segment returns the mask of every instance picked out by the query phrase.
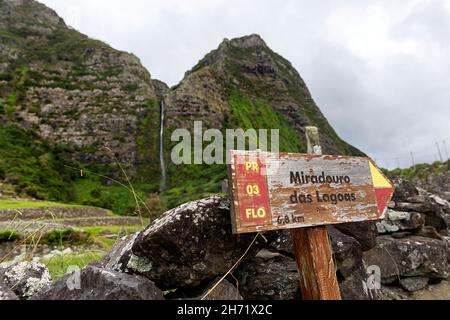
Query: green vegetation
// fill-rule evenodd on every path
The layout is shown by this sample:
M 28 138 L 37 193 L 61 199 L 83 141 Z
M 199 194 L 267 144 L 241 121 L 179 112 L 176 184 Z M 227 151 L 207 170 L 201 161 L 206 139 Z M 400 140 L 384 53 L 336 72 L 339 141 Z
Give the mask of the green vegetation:
M 101 226 L 83 227 L 79 229 L 88 234 L 92 242 L 98 245 L 106 250 L 110 250 L 119 238 L 141 230 L 149 223 L 148 219 L 144 219 L 144 225 L 130 226 L 117 226 L 113 225 L 107 226 Z
M 0 243 L 3 242 L 12 242 L 17 240 L 18 238 L 19 240 L 19 234 L 14 230 L 0 230 Z
M 280 151 L 289 152 L 301 152 L 305 150 L 296 131 L 290 126 L 284 116 L 279 113 L 262 101 L 253 101 L 236 88 L 230 88 L 228 95 L 228 101 L 231 108 L 231 113 L 225 123 L 223 128 L 262 129 L 279 129 L 280 141 Z M 170 164 L 168 170 L 168 175 L 170 179 L 169 186 L 163 196 L 167 207 L 171 208 L 182 203 L 205 197 L 222 192 L 221 187 L 221 182 L 227 178 L 226 164 L 202 165 L 176 165 Z M 268 133 L 268 149 L 270 149 L 270 131 Z M 166 145 L 171 145 L 169 140 Z
M 257 97 L 257 100 L 261 102 L 266 101 L 272 101 L 274 97 L 281 96 L 287 96 L 291 98 L 301 107 L 299 111 L 303 119 L 310 125 L 318 126 L 322 138 L 332 140 L 341 154 L 360 156 L 364 156 L 364 153 L 340 139 L 316 105 L 309 92 L 305 84 L 298 73 L 293 68 L 290 62 L 268 48 L 262 46 L 260 49 L 265 55 L 270 56 L 285 77 L 283 86 L 277 86 L 272 83 L 253 79 L 246 76 L 249 70 L 243 69 L 241 61 L 254 61 L 254 49 L 231 46 L 227 48 L 228 57 L 225 61 L 228 70 L 233 78 L 238 80 L 240 90 L 253 97 Z M 209 61 L 214 59 L 215 52 L 212 52 L 203 59 L 193 70 L 195 70 L 209 63 Z M 304 143 L 304 136 L 298 136 L 295 140 Z
M 77 245 L 81 245 L 85 244 L 90 243 L 89 234 L 82 231 L 71 228 L 64 229 L 55 229 L 44 235 L 40 241 L 40 243 L 55 246 L 59 245 L 61 246 L 65 244 Z
M 231 116 L 227 119 L 225 127 L 230 128 L 241 128 L 245 130 L 250 129 L 279 129 L 279 133 L 280 137 L 279 146 L 280 151 L 285 152 L 305 152 L 306 148 L 301 145 L 300 137 L 298 133 L 290 126 L 285 117 L 268 105 L 261 101 L 256 100 L 254 102 L 243 94 L 239 89 L 234 87 L 229 90 L 228 99 L 231 109 Z M 270 132 L 268 132 L 268 150 L 270 150 Z
M 216 194 L 221 192 L 221 181 L 227 177 L 226 165 L 198 165 L 193 164 L 189 165 L 173 165 L 169 166 L 169 175 L 171 178 L 169 188 L 163 193 L 163 198 L 168 208 L 172 208 L 180 204 L 190 201 L 206 197 L 212 194 Z
M 64 166 L 65 163 L 71 163 L 68 159 L 66 150 L 56 147 L 52 147 L 47 143 L 39 138 L 35 133 L 16 127 L 0 127 L 0 179 L 4 179 L 14 185 L 17 193 L 29 196 L 38 199 L 56 201 L 70 201 L 71 183 L 74 177 L 74 172 Z
M 0 210 L 22 209 L 29 208 L 52 207 L 77 207 L 80 205 L 51 202 L 43 201 L 20 200 L 1 200 L 0 198 Z
M 100 260 L 106 252 L 102 251 L 88 251 L 82 254 L 64 255 L 58 255 L 49 259 L 41 260 L 48 268 L 53 280 L 58 279 L 69 271 L 69 267 L 76 266 L 80 268 L 84 267 L 91 262 Z
M 431 175 L 438 175 L 450 170 L 450 160 L 444 163 L 437 161 L 431 164 L 418 164 L 412 167 L 408 168 L 400 169 L 400 168 L 389 171 L 390 170 L 383 170 L 388 176 L 393 177 L 395 176 L 402 177 L 408 180 L 413 180 L 417 179 L 425 182 L 427 178 Z
M 0 127 L 0 180 L 5 180 L 13 185 L 17 194 L 42 200 L 59 201 L 89 206 L 95 206 L 109 209 L 118 214 L 125 215 L 137 214 L 135 197 L 129 188 L 122 186 L 117 183 L 98 176 L 120 171 L 117 167 L 113 169 L 114 165 L 100 166 L 92 165 L 87 167 L 70 160 L 68 154 L 70 150 L 64 146 L 52 146 L 32 132 L 16 127 Z M 134 181 L 133 186 L 139 198 L 145 202 L 149 194 L 158 191 L 158 186 L 156 182 L 148 183 L 142 181 L 154 181 L 155 173 L 150 173 L 150 168 L 147 172 L 141 168 L 140 181 Z M 10 201 L 2 200 L 0 204 L 0 209 L 8 209 L 53 206 L 62 206 L 58 203 L 26 201 Z M 75 168 L 85 170 L 83 176 Z M 149 214 L 143 210 L 143 215 L 148 216 Z M 89 170 L 99 175 L 90 174 Z
M 87 174 L 86 177 L 77 179 L 74 184 L 74 202 L 84 205 L 94 206 L 109 209 L 117 214 L 124 215 L 137 215 L 136 200 L 132 192 L 125 187 L 113 182 L 107 185 L 102 184 L 101 178 Z M 145 202 L 149 193 L 154 191 L 158 187 L 151 183 L 133 183 L 133 187 L 138 197 Z M 143 216 L 148 216 L 149 214 L 145 211 L 145 207 L 140 203 Z
M 115 225 L 111 225 L 107 226 L 91 226 L 79 228 L 92 236 L 101 236 L 105 234 L 114 234 L 118 236 L 122 236 L 142 230 L 143 226 L 137 225 L 139 226 L 130 226 Z M 144 225 L 148 224 L 148 220 L 144 220 Z
M 137 183 L 142 183 L 150 181 L 159 181 L 160 176 L 159 157 L 159 130 L 160 108 L 159 101 L 151 98 L 144 106 L 147 112 L 139 128 L 136 140 L 138 148 L 138 156 L 140 160 L 140 165 L 136 168 L 137 172 L 134 177 Z M 155 191 L 159 190 L 156 187 Z
M 81 268 L 94 261 L 100 260 L 113 246 L 120 237 L 139 231 L 143 229 L 143 225 L 129 226 L 122 226 L 113 225 L 109 226 L 92 226 L 77 228 L 69 228 L 51 231 L 39 238 L 39 243 L 35 237 L 27 242 L 30 246 L 30 250 L 33 250 L 34 246 L 45 244 L 61 250 L 66 247 L 70 246 L 76 251 L 82 247 L 96 248 L 94 249 L 89 249 L 81 253 L 55 255 L 54 257 L 41 260 L 48 267 L 53 279 L 56 279 L 65 274 L 70 266 L 77 266 Z M 0 242 L 11 242 L 26 238 L 25 235 L 20 235 L 16 230 L 2 230 L 0 233 Z M 143 222 L 148 224 L 148 219 Z

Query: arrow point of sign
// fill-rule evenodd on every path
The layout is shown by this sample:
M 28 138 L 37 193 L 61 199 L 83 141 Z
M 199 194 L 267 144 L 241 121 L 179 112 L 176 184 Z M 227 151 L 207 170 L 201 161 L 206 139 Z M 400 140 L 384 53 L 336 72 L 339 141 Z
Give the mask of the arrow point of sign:
M 369 162 L 370 170 L 372 178 L 373 185 L 375 190 L 378 206 L 379 214 L 383 215 L 392 197 L 394 190 L 394 188 L 392 184 L 382 173 L 370 160 Z
M 375 188 L 391 188 L 392 190 L 392 185 L 389 181 L 380 171 L 371 161 L 369 163 L 373 184 Z
M 385 211 L 389 203 L 393 193 L 393 188 L 378 188 L 380 189 L 375 189 L 377 200 L 379 212 L 381 216 Z

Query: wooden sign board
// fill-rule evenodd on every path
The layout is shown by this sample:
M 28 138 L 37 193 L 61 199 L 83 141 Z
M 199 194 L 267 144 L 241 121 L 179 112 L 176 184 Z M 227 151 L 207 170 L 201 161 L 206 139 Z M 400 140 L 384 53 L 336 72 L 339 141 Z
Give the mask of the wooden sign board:
M 233 233 L 243 233 L 324 225 L 381 219 L 394 192 L 393 184 L 381 173 L 372 160 L 366 157 L 358 157 L 280 153 L 271 153 L 259 151 L 241 151 L 231 150 L 231 163 L 229 167 L 229 180 L 231 193 L 233 201 L 232 217 Z

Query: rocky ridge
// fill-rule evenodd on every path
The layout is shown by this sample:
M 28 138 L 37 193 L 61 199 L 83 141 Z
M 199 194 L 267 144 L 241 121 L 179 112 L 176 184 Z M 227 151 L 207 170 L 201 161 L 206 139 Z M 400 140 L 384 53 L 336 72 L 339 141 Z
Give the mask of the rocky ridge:
M 135 55 L 116 50 L 101 42 L 90 38 L 68 27 L 54 11 L 35 1 L 29 0 L 18 1 L 8 0 L 0 0 L 0 7 L 0 80 L 0 103 L 2 111 L 2 122 L 13 122 L 38 133 L 40 137 L 55 144 L 71 145 L 73 159 L 85 163 L 112 163 L 114 154 L 122 163 L 137 164 L 147 160 L 148 154 L 143 154 L 137 141 L 139 137 L 152 131 L 153 126 L 146 126 L 143 120 L 149 118 L 157 123 L 159 111 L 155 86 L 150 75 Z M 157 153 L 157 139 L 147 142 L 147 148 Z M 111 148 L 112 154 L 103 148 Z

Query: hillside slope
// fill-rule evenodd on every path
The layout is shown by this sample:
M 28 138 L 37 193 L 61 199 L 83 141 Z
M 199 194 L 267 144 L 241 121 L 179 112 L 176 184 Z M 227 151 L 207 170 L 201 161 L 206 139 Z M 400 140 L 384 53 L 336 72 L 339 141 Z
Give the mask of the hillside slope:
M 195 67 L 188 71 L 179 85 L 169 89 L 163 82 L 155 81 L 134 55 L 116 50 L 106 44 L 88 37 L 68 27 L 54 11 L 33 0 L 0 0 L 0 143 L 0 187 L 0 195 L 10 196 L 13 188 L 18 196 L 47 200 L 71 202 L 108 208 L 119 213 L 134 213 L 136 205 L 134 191 L 156 211 L 221 191 L 221 184 L 226 175 L 225 165 L 173 165 L 170 160 L 172 131 L 178 128 L 193 128 L 193 120 L 203 120 L 204 128 L 216 128 L 223 131 L 228 128 L 280 129 L 280 151 L 305 152 L 304 127 L 310 125 L 319 126 L 324 153 L 361 155 L 362 153 L 340 139 L 317 107 L 301 77 L 288 61 L 271 50 L 259 36 L 253 35 L 231 40 L 224 40 L 217 49 L 207 54 Z M 165 103 L 164 157 L 168 168 L 165 192 L 158 194 L 160 186 L 160 107 L 163 99 Z M 133 191 L 128 185 L 128 177 L 134 186 Z M 127 187 L 109 179 L 122 181 Z
M 427 191 L 438 195 L 450 202 L 450 160 L 445 161 L 444 163 L 438 162 L 431 164 L 419 164 L 409 168 L 403 169 L 397 169 L 387 172 L 388 175 L 392 177 L 400 177 L 411 181 Z
M 317 126 L 320 130 L 321 143 L 325 154 L 363 155 L 360 151 L 340 139 L 315 103 L 306 85 L 291 63 L 270 49 L 259 35 L 251 35 L 230 40 L 225 39 L 217 49 L 207 54 L 197 65 L 187 72 L 183 80 L 167 94 L 166 99 L 168 136 L 176 128 L 193 128 L 193 121 L 202 121 L 204 128 L 228 129 L 232 128 L 280 129 L 280 150 L 290 152 L 306 152 L 305 127 L 310 125 Z M 179 197 L 185 195 L 185 200 L 191 200 L 191 194 L 220 191 L 220 181 L 226 177 L 224 166 L 196 166 L 192 165 L 183 167 L 169 166 L 169 176 L 174 178 L 169 184 L 168 194 Z M 181 187 L 178 178 L 181 169 L 184 183 Z
M 10 180 L 17 188 L 18 194 L 39 198 L 57 200 L 78 200 L 73 194 L 74 172 L 65 165 L 77 168 L 86 165 L 86 169 L 116 177 L 121 176 L 115 162 L 119 162 L 136 177 L 155 180 L 159 176 L 158 149 L 159 103 L 149 72 L 142 66 L 138 58 L 131 54 L 115 50 L 106 44 L 88 37 L 68 27 L 54 11 L 35 1 L 29 0 L 0 0 L 0 139 L 10 143 L 2 145 L 0 152 L 0 179 Z
M 37 2 L 29 0 L 18 1 L 8 0 L 0 0 L 0 71 L 1 115 L 2 123 L 12 123 L 35 131 L 43 138 L 57 144 L 67 144 L 74 148 L 73 158 L 84 163 L 106 163 L 112 160 L 101 147 L 110 147 L 122 162 L 135 163 L 141 161 L 137 137 L 153 127 L 142 128 L 145 117 L 158 117 L 159 110 L 155 92 L 150 75 L 134 55 L 118 51 L 99 41 L 93 40 L 82 34 L 67 27 L 54 11 Z

